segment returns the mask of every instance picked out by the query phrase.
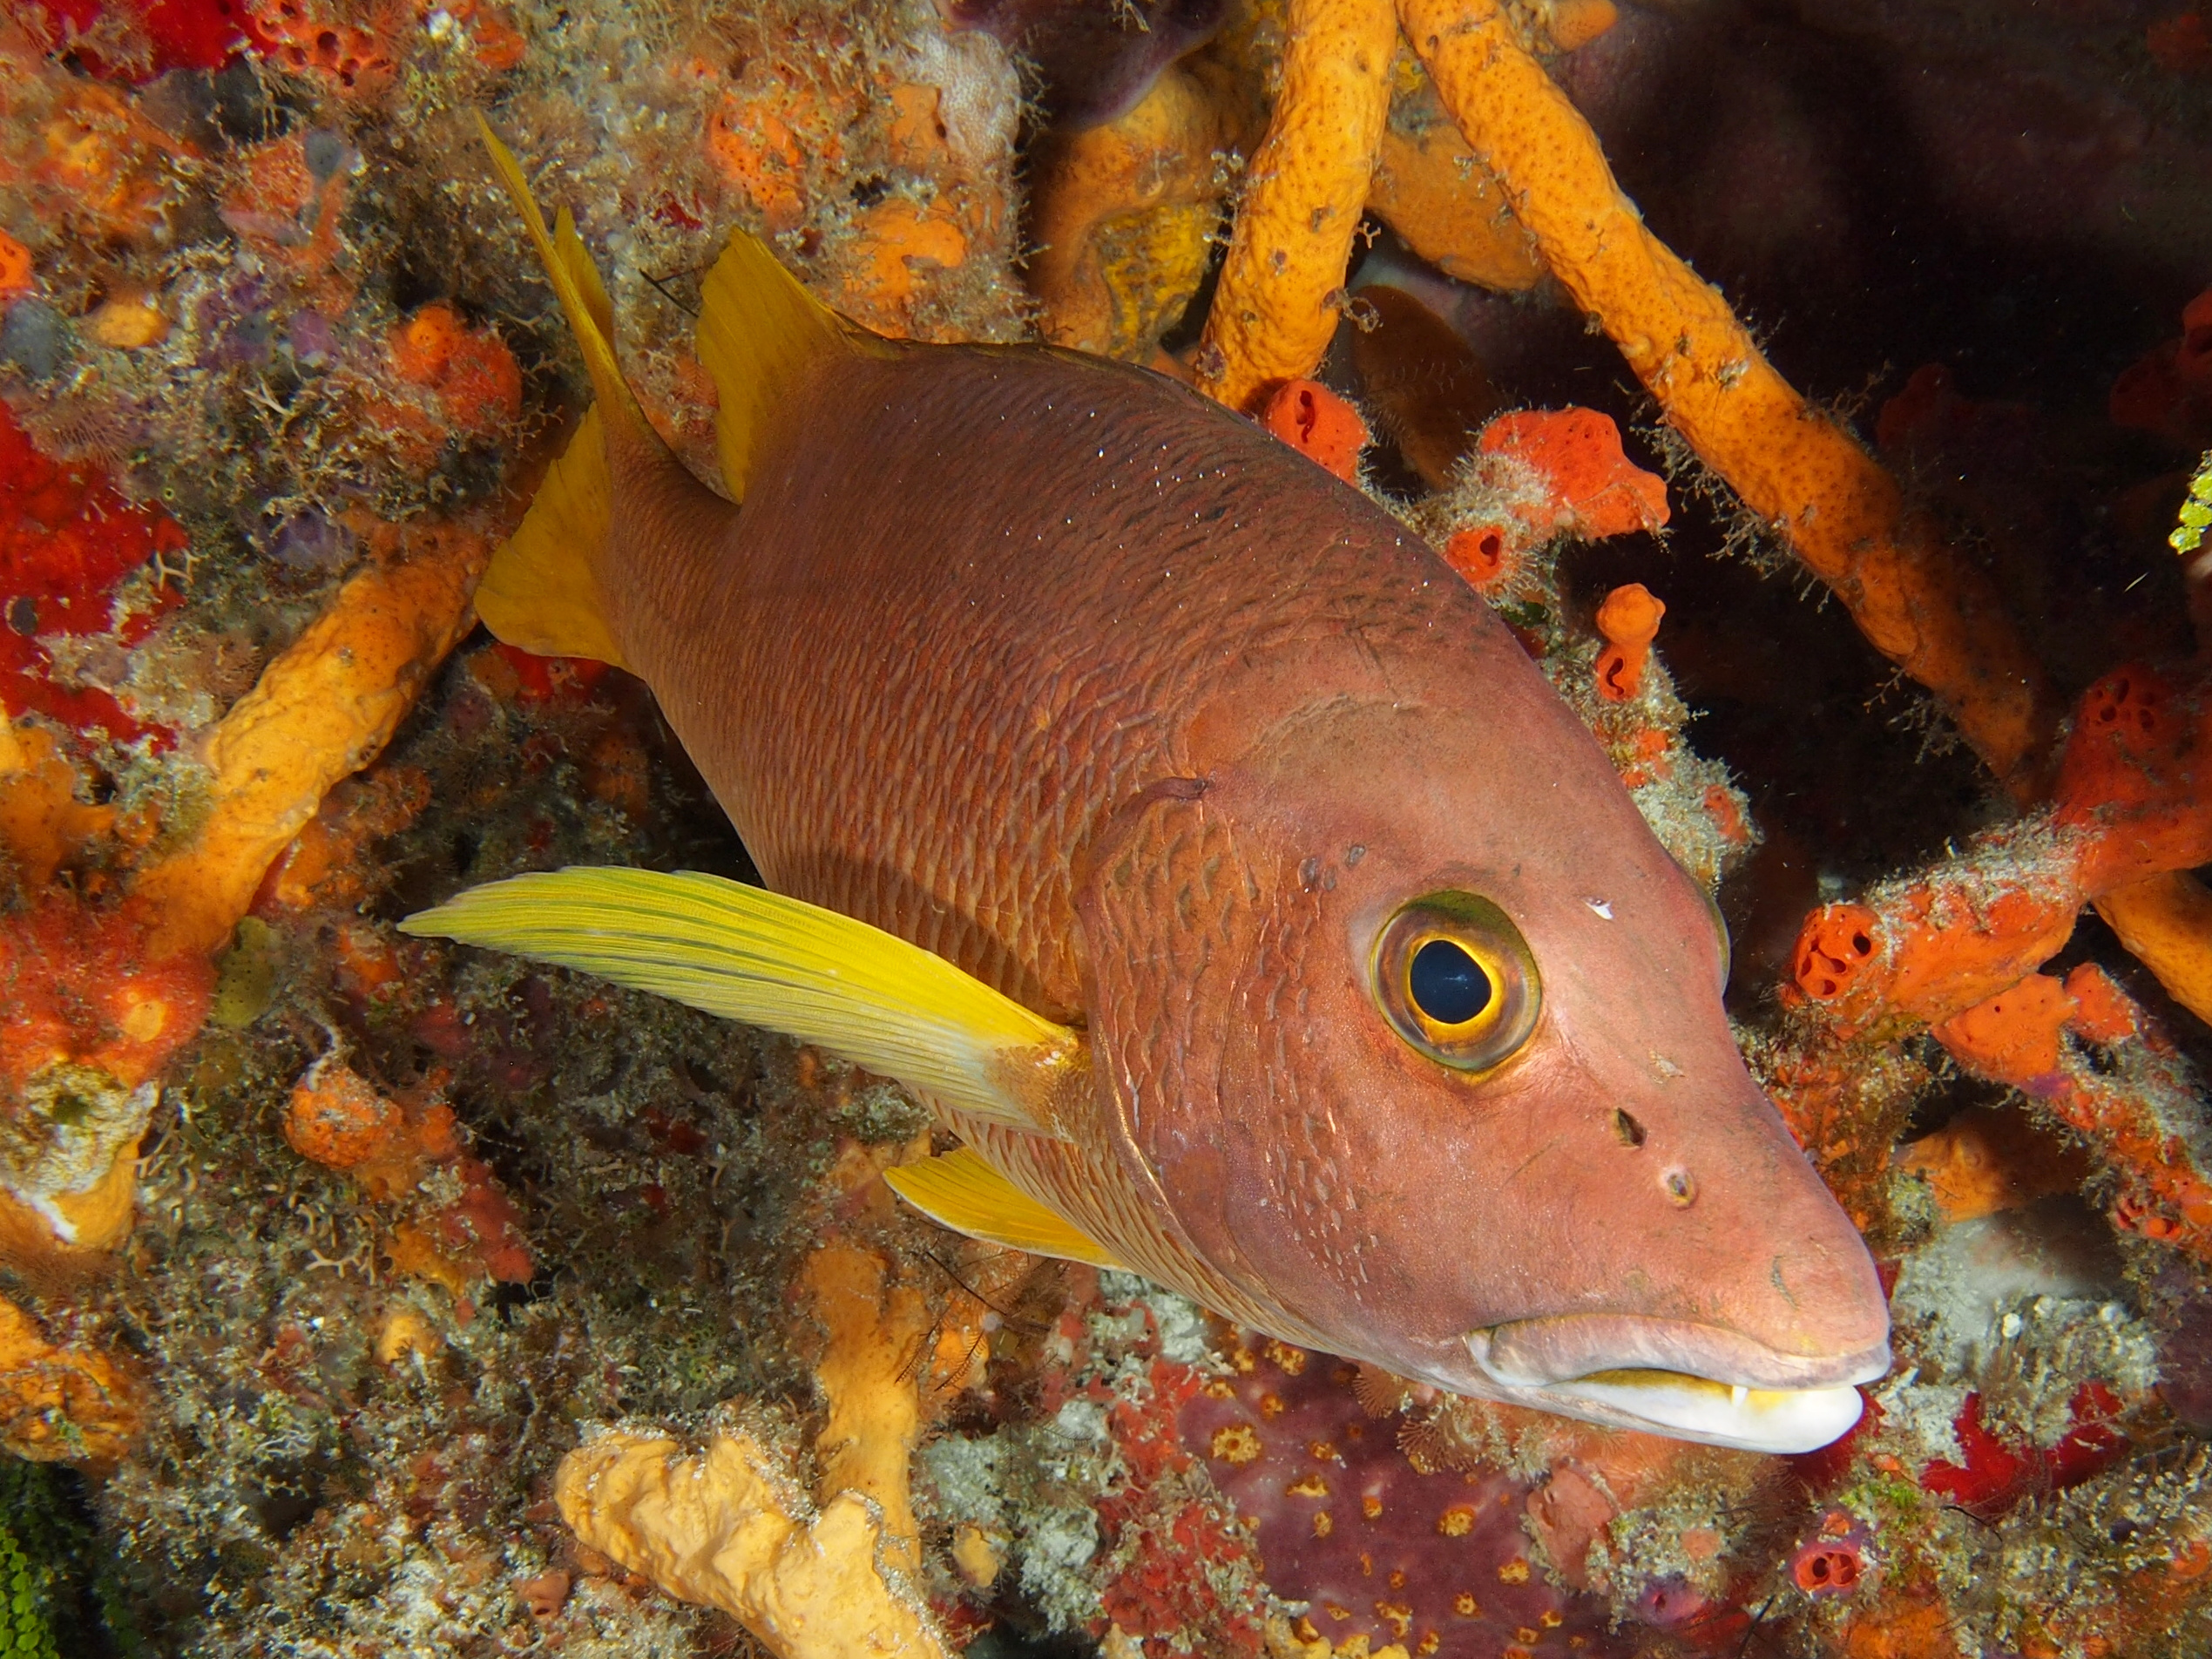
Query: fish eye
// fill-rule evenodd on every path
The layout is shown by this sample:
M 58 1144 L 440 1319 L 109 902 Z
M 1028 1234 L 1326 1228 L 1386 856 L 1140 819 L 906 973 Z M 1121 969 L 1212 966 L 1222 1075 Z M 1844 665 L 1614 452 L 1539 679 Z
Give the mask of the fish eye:
M 1392 917 L 1377 938 L 1372 967 L 1373 987 L 1380 1007 L 1399 1036 L 1431 1060 L 1462 1073 L 1487 1073 L 1519 1052 L 1532 1032 L 1540 1006 L 1540 985 L 1533 958 L 1518 929 L 1498 905 L 1478 894 L 1447 890 L 1407 903 Z

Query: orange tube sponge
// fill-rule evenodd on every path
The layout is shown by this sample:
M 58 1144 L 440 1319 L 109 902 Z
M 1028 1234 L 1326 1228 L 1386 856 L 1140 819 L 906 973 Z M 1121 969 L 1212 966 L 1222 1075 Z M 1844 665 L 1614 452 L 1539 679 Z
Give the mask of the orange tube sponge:
M 1214 152 L 1233 144 L 1232 121 L 1209 87 L 1186 70 L 1171 67 L 1137 105 L 1113 121 L 1059 138 L 1037 159 L 1031 234 L 1040 246 L 1028 264 L 1028 282 L 1044 307 L 1043 333 L 1053 343 L 1132 361 L 1144 361 L 1182 313 L 1202 281 L 1224 201 Z
M 132 886 L 130 903 L 151 924 L 149 948 L 156 955 L 208 954 L 220 946 L 248 905 L 267 868 L 315 814 L 326 791 L 381 752 L 427 677 L 475 620 L 469 602 L 489 549 L 489 538 L 474 528 L 450 525 L 411 533 L 407 553 L 352 578 L 327 611 L 266 669 L 259 684 L 228 712 L 207 741 L 206 758 L 213 771 L 211 810 L 190 843 L 144 869 Z
M 1632 701 L 1640 692 L 1643 670 L 1667 606 L 1641 585 L 1631 583 L 1613 588 L 1599 606 L 1595 619 L 1599 631 L 1607 642 L 1598 655 L 1595 680 L 1601 697 L 1611 701 Z
M 1498 0 L 1399 0 L 1404 26 L 1470 146 L 1502 183 L 1508 203 L 1563 286 L 1606 331 L 1693 448 L 1840 598 L 1871 642 L 1938 698 L 1972 747 L 2019 797 L 2033 796 L 2034 771 L 2057 721 L 2046 679 L 1985 581 L 1949 558 L 1931 520 L 1907 511 L 1896 482 L 1839 424 L 1809 404 L 1769 363 L 1723 299 L 1648 231 L 1616 183 L 1588 125 L 1519 44 Z
M 1351 245 L 1368 193 L 1388 109 L 1390 71 L 1398 36 L 1390 0 L 1289 0 L 1280 91 L 1266 137 L 1254 161 L 1195 365 L 1202 391 L 1241 411 L 1274 382 L 1311 374 L 1335 333 Z
M 2097 898 L 2095 907 L 2125 948 L 2154 973 L 2168 993 L 2200 1019 L 2212 1024 L 2212 895 L 2202 884 L 2186 873 L 2175 872 L 2134 883 Z
M 2201 1018 L 2212 1020 L 2212 897 L 2185 869 L 2202 860 L 2212 787 L 2198 783 L 2195 756 L 2212 736 L 2212 693 L 2202 685 L 2180 686 L 2140 664 L 2125 664 L 2105 675 L 2083 694 L 2054 792 L 2061 819 L 2097 825 L 2104 835 L 2094 887 L 2098 909 L 2127 948 L 2150 969 L 2170 995 Z
M 1342 479 L 1356 483 L 1359 457 L 1370 439 L 1369 430 L 1356 408 L 1319 383 L 1301 378 L 1285 382 L 1270 395 L 1259 411 L 1259 422 L 1266 430 Z

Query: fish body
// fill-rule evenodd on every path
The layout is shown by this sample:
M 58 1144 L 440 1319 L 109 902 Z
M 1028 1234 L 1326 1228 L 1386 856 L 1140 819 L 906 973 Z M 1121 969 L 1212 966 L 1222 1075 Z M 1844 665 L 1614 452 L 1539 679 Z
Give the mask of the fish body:
M 921 1085 L 979 1159 L 959 1168 L 985 1195 L 923 1205 L 989 1237 L 991 1193 L 1072 1229 L 1065 1253 L 1122 1263 L 1243 1323 L 1444 1388 L 1724 1443 L 1793 1449 L 1840 1434 L 1888 1360 L 1886 1305 L 1864 1246 L 1747 1073 L 1720 1006 L 1725 958 L 1708 902 L 1651 835 L 1597 745 L 1481 599 L 1391 517 L 1255 427 L 1158 376 L 1048 349 L 892 345 L 820 313 L 756 248 L 734 244 L 708 288 L 701 353 L 723 383 L 725 501 L 662 451 L 595 358 L 601 402 L 535 516 L 489 580 L 486 620 L 525 645 L 574 644 L 578 626 L 545 621 L 543 594 L 581 583 L 599 650 L 645 677 L 774 891 L 882 930 L 887 961 L 917 946 L 1045 1035 L 993 1038 L 968 1084 Z M 424 927 L 625 973 L 598 945 L 561 950 L 432 915 Z M 626 959 L 693 952 L 639 923 Z M 584 575 L 551 573 L 560 535 L 582 528 Z M 845 1018 L 843 1048 L 869 1064 L 865 1019 Z M 593 303 L 577 274 L 563 296 L 588 334 Z

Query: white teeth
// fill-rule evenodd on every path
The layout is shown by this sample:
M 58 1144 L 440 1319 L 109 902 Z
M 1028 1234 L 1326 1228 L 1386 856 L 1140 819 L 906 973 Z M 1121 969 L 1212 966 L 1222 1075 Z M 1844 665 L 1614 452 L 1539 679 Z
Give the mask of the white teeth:
M 1749 1398 L 1749 1391 L 1747 1385 L 1736 1385 L 1732 1387 L 1731 1392 L 1732 1405 L 1738 1408 L 1743 1406 Z

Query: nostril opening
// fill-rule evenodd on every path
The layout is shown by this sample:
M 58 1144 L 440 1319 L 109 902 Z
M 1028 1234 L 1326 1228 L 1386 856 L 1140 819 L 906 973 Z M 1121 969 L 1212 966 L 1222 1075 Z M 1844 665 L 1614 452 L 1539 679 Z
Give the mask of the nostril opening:
M 1646 1141 L 1646 1129 L 1636 1118 L 1624 1109 L 1615 1109 L 1613 1119 L 1613 1127 L 1616 1137 L 1623 1146 L 1632 1148 L 1640 1148 Z
M 1696 1190 L 1695 1179 L 1687 1169 L 1677 1167 L 1664 1171 L 1661 1178 L 1662 1186 L 1671 1202 L 1681 1207 L 1687 1207 L 1695 1201 Z

